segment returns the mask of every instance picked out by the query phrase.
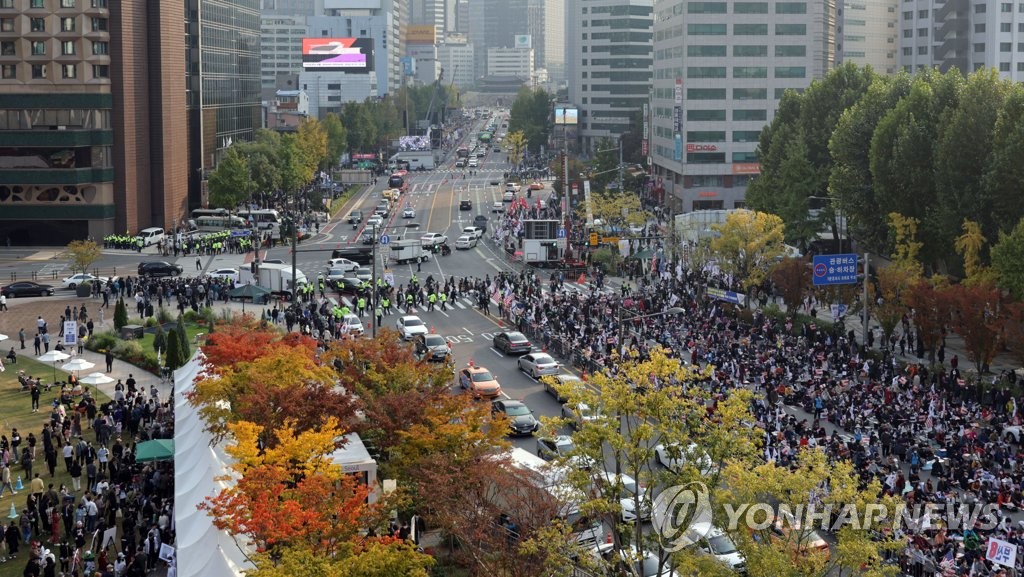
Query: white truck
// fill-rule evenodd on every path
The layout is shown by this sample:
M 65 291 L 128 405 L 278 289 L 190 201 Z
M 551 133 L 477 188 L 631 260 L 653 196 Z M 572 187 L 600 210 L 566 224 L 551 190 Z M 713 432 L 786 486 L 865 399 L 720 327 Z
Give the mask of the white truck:
M 254 278 L 249 267 L 245 266 L 239 267 L 239 283 L 244 284 L 254 284 L 270 290 L 271 294 L 278 295 L 290 294 L 295 286 L 299 286 L 308 283 L 306 275 L 300 270 L 296 268 L 295 275 L 296 282 L 292 283 L 292 269 L 290 264 L 260 263 L 258 267 L 258 278 Z
M 399 264 L 417 262 L 423 262 L 427 260 L 427 252 L 423 250 L 422 242 L 417 238 L 411 239 L 402 239 L 392 241 L 388 246 L 390 249 L 390 261 Z

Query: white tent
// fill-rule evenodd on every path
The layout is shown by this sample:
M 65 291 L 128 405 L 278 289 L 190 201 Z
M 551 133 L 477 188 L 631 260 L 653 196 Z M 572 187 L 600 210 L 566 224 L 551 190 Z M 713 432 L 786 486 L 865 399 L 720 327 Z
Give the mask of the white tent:
M 177 535 L 177 576 L 182 577 L 241 577 L 245 571 L 254 568 L 238 545 L 227 533 L 216 528 L 207 512 L 198 509 L 208 496 L 215 495 L 231 481 L 217 479 L 230 473 L 223 450 L 211 444 L 212 438 L 205 429 L 197 411 L 186 399 L 202 369 L 202 355 L 197 352 L 189 363 L 175 372 L 175 507 L 174 516 Z

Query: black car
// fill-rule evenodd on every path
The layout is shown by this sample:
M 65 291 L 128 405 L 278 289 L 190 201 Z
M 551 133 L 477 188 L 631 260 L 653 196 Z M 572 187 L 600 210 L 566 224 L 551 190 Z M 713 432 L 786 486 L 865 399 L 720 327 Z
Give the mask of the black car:
M 375 235 L 371 232 L 364 232 L 360 238 L 360 243 L 363 245 L 373 245 L 375 242 Z
M 492 414 L 504 413 L 508 419 L 509 431 L 509 435 L 531 435 L 539 429 L 540 422 L 534 417 L 533 412 L 526 404 L 520 401 L 499 399 L 492 402 Z
M 151 261 L 140 263 L 137 271 L 139 276 L 176 276 L 182 274 L 183 270 L 182 267 L 163 261 Z
M 353 210 L 348 216 L 348 224 L 356 224 L 362 222 L 363 218 L 362 211 L 358 210 Z
M 33 296 L 52 296 L 54 293 L 54 289 L 51 285 L 46 285 L 31 281 L 19 281 L 7 285 L 0 289 L 0 293 L 9 298 Z
M 362 265 L 371 265 L 373 262 L 373 255 L 372 248 L 366 248 L 355 246 L 333 249 L 331 258 L 345 258 Z
M 474 219 L 474 225 L 486 231 L 487 230 L 488 218 L 486 215 L 477 215 Z
M 440 362 L 444 362 L 450 359 L 451 353 L 451 349 L 447 341 L 443 336 L 436 334 L 428 334 L 424 335 L 416 335 L 413 340 L 415 353 L 417 358 L 423 360 Z
M 532 351 L 532 343 L 521 332 L 515 331 L 506 331 L 495 334 L 492 340 L 494 348 L 506 354 L 520 353 L 524 354 Z
M 472 210 L 472 204 L 471 200 L 465 199 L 461 200 L 460 199 L 459 208 L 460 211 L 465 211 Z

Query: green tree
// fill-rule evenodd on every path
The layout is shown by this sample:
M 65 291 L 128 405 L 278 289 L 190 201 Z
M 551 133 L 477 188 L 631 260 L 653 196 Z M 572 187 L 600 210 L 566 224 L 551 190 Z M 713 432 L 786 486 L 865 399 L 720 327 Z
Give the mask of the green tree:
M 762 212 L 739 210 L 728 214 L 724 223 L 713 227 L 719 235 L 711 240 L 710 248 L 723 271 L 733 276 L 748 292 L 762 283 L 767 277 L 776 260 L 785 254 L 784 235 L 785 226 L 778 216 Z
M 535 152 L 539 150 L 540 146 L 547 144 L 550 130 L 550 119 L 552 112 L 551 95 L 540 88 L 533 90 L 525 86 L 519 90 L 510 109 L 509 124 L 509 133 L 519 131 L 523 133 L 529 150 Z
M 101 249 L 95 241 L 89 240 L 76 240 L 68 243 L 62 256 L 70 261 L 71 271 L 77 272 L 87 273 L 90 266 L 102 257 Z
M 209 181 L 209 202 L 211 207 L 220 208 L 225 208 L 233 210 L 249 198 L 254 188 L 254 184 L 249 163 L 249 159 L 239 147 L 232 146 L 226 153 L 210 176 Z
M 281 146 L 282 135 L 275 131 L 267 129 L 260 129 L 255 132 L 254 141 L 236 144 L 247 158 L 254 192 L 260 194 L 271 194 L 281 189 L 280 166 L 280 157 L 278 152 Z
M 588 170 L 588 177 L 594 189 L 600 191 L 605 190 L 609 184 L 618 178 L 619 171 L 618 144 L 610 138 L 605 137 L 600 140 L 596 146 L 593 160 Z
M 1024 88 L 1019 84 L 1012 84 L 1011 92 L 998 112 L 992 136 L 992 149 L 983 182 L 986 197 L 991 199 L 992 205 L 991 214 L 1000 230 L 1011 230 L 1024 215 L 1024 205 L 1020 201 L 1020 191 L 1024 189 L 1024 162 L 1020 162 L 1024 155 Z M 997 238 L 989 233 L 988 238 Z
M 163 329 L 162 325 L 158 324 L 155 333 L 154 332 L 153 347 L 154 351 L 166 351 L 168 338 L 167 339 L 167 334 Z
M 173 370 L 174 370 L 184 365 L 187 358 L 183 356 L 181 340 L 175 330 L 168 334 L 167 345 L 167 350 L 164 365 Z
M 191 356 L 191 352 L 185 327 L 185 322 L 183 317 L 180 313 L 175 328 L 175 332 L 177 335 L 180 342 L 180 351 L 183 361 L 187 361 Z
M 348 150 L 355 152 L 378 149 L 381 142 L 382 133 L 378 133 L 368 106 L 363 103 L 352 102 L 346 104 L 342 111 L 342 123 L 347 128 Z
M 128 315 L 126 306 L 123 299 L 120 297 L 115 305 L 115 309 L 113 321 L 116 330 L 119 331 L 128 324 Z
M 991 254 L 992 265 L 997 279 L 997 285 L 1001 288 L 1008 291 L 1016 300 L 1024 300 L 1024 269 L 1021 265 L 1024 261 L 1024 219 L 1021 219 L 1009 234 L 1000 231 L 998 242 L 992 247 Z
M 347 149 L 347 142 L 348 138 L 347 131 L 338 114 L 332 112 L 327 114 L 321 124 L 327 136 L 327 167 L 335 167 L 339 163 L 341 156 Z

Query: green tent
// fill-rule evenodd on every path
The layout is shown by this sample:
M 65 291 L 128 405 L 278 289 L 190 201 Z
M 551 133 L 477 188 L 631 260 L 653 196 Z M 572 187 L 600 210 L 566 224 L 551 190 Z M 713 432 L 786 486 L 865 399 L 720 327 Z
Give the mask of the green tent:
M 144 462 L 170 460 L 174 458 L 175 445 L 173 439 L 156 439 L 139 443 L 136 447 L 136 462 Z

